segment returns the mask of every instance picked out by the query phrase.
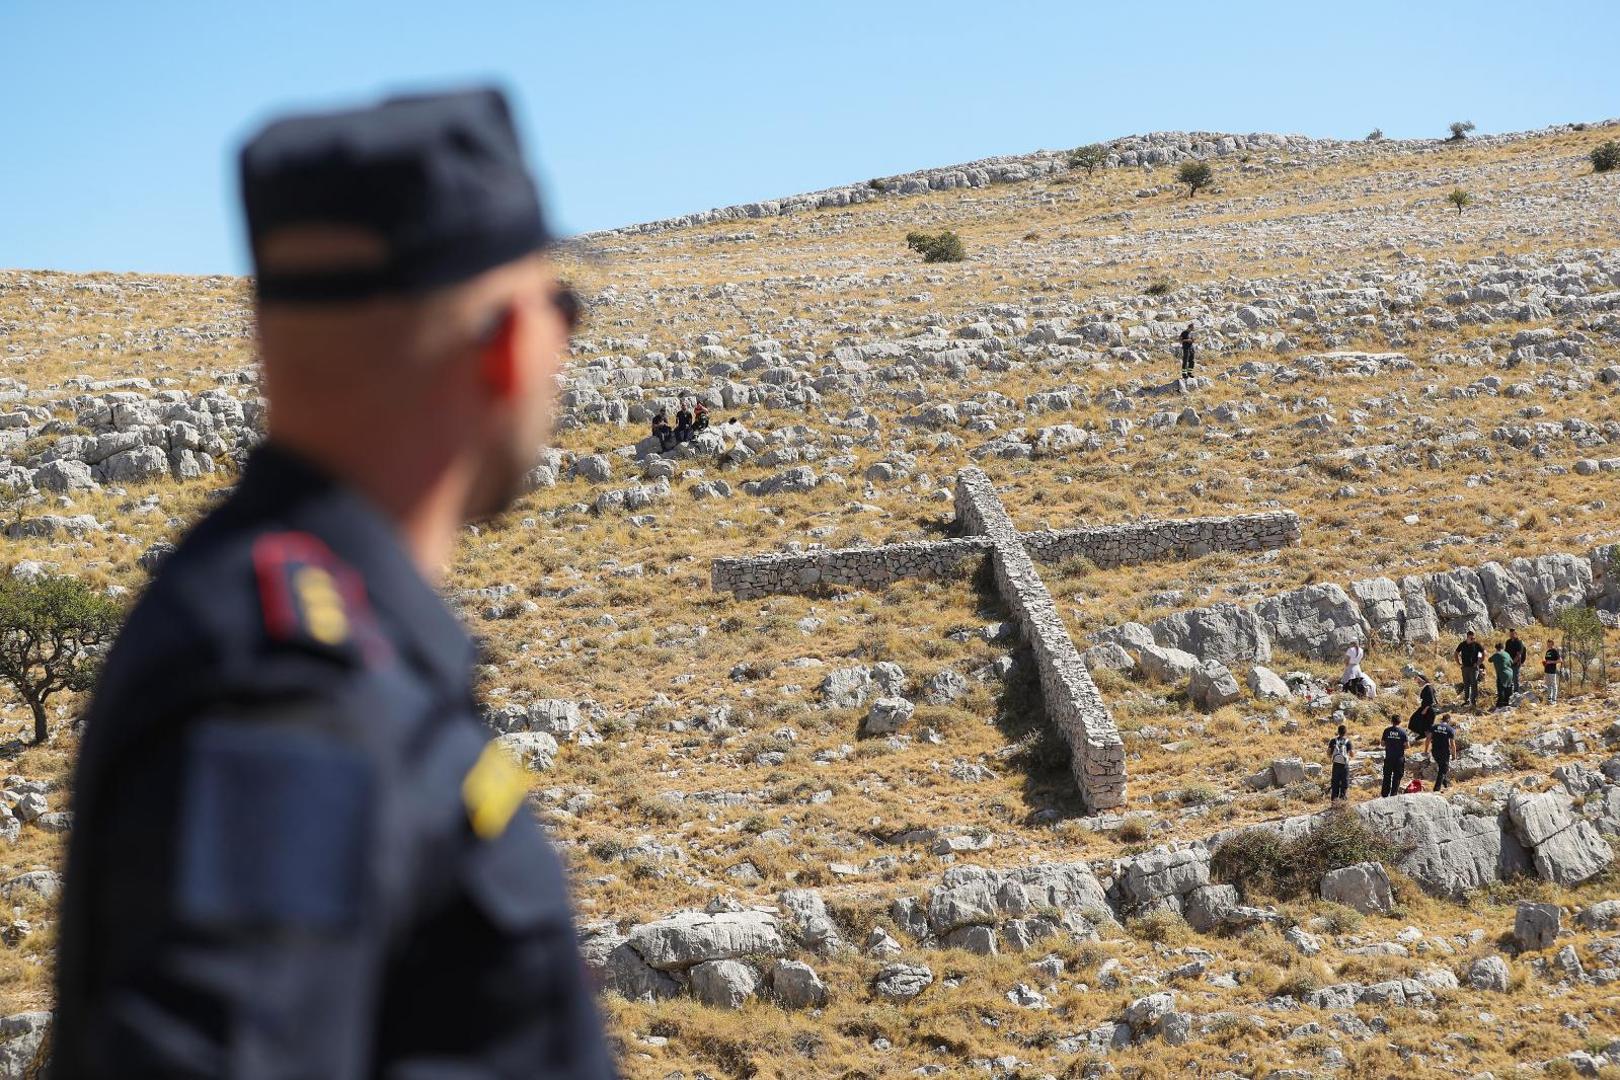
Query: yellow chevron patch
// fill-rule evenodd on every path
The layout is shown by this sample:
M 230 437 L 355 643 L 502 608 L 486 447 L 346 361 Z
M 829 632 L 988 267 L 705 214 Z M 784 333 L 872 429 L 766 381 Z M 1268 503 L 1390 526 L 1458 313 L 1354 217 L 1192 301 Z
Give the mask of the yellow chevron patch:
M 508 754 L 493 743 L 488 743 L 463 780 L 462 793 L 472 829 L 479 838 L 487 840 L 499 837 L 527 796 L 528 786 L 527 775 Z

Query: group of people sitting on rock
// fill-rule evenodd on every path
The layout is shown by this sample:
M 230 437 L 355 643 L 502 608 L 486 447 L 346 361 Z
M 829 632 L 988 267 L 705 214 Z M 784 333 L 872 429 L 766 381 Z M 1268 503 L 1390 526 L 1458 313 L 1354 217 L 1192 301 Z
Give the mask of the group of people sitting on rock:
M 1407 753 L 1414 745 L 1430 755 L 1434 768 L 1433 791 L 1443 791 L 1450 783 L 1451 762 L 1458 745 L 1459 734 L 1447 715 L 1439 714 L 1436 688 L 1427 676 L 1419 673 L 1420 699 L 1404 728 L 1397 717 L 1392 717 L 1378 739 L 1384 754 L 1381 797 L 1421 791 L 1421 781 L 1415 778 L 1403 787 Z M 1510 630 L 1506 641 L 1497 644 L 1488 659 L 1495 673 L 1496 708 L 1508 707 L 1514 694 L 1522 691 L 1521 673 L 1529 652 L 1516 630 Z M 1477 710 L 1479 685 L 1487 653 L 1471 630 L 1453 651 L 1462 673 L 1461 691 L 1466 707 Z M 1353 744 L 1343 723 L 1326 743 L 1331 766 L 1330 801 L 1337 802 L 1348 797 Z M 1341 688 L 1360 697 L 1375 697 L 1376 687 L 1360 668 L 1365 653 L 1358 641 L 1347 647 L 1345 670 L 1340 679 Z M 1551 639 L 1543 643 L 1543 686 L 1548 704 L 1556 702 L 1563 659 L 1561 651 Z
M 678 402 L 678 407 L 673 425 L 670 421 L 668 407 L 661 408 L 652 420 L 651 433 L 658 439 L 663 452 L 668 452 L 679 444 L 691 440 L 696 433 L 707 429 L 711 425 L 707 407 L 694 397 L 683 395 Z

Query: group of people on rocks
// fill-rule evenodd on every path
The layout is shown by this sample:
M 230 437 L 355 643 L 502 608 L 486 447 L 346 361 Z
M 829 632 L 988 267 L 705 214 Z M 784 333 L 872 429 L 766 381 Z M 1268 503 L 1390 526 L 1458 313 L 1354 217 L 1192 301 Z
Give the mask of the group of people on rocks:
M 1422 789 L 1416 778 L 1403 788 L 1407 753 L 1414 748 L 1429 754 L 1435 769 L 1433 791 L 1443 791 L 1450 783 L 1451 762 L 1458 745 L 1458 733 L 1448 716 L 1439 713 L 1436 689 L 1428 677 L 1420 673 L 1417 677 L 1420 685 L 1418 705 L 1403 728 L 1398 716 L 1392 717 L 1378 739 L 1384 755 L 1380 798 Z M 1516 630 L 1510 630 L 1506 640 L 1497 644 L 1489 655 L 1471 630 L 1453 651 L 1462 673 L 1462 695 L 1466 707 L 1478 711 L 1479 686 L 1485 663 L 1489 661 L 1495 676 L 1496 708 L 1508 707 L 1514 694 L 1522 691 L 1522 670 L 1528 658 L 1528 649 Z M 1348 798 L 1353 745 L 1346 726 L 1341 723 L 1326 744 L 1331 767 L 1330 801 L 1337 803 Z M 1340 678 L 1341 689 L 1361 697 L 1375 697 L 1376 687 L 1360 668 L 1365 653 L 1358 641 L 1346 649 L 1345 669 Z M 1563 658 L 1561 651 L 1550 638 L 1543 644 L 1543 685 L 1547 703 L 1556 703 Z
M 681 443 L 689 441 L 697 433 L 710 427 L 709 413 L 705 405 L 692 396 L 684 395 L 679 398 L 674 423 L 671 424 L 668 407 L 661 408 L 652 420 L 651 434 L 658 439 L 662 452 L 668 452 Z

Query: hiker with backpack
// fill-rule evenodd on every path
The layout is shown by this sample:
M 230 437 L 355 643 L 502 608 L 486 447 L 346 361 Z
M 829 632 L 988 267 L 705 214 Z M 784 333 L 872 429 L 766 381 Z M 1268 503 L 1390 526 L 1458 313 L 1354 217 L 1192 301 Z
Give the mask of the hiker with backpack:
M 1383 776 L 1381 790 L 1382 798 L 1402 793 L 1401 783 L 1405 769 L 1405 756 L 1410 740 L 1408 732 L 1400 726 L 1398 719 L 1392 718 L 1382 733 L 1380 741 L 1384 751 Z
M 1338 728 L 1337 735 L 1328 741 L 1328 750 L 1331 763 L 1330 801 L 1335 802 L 1347 798 L 1349 779 L 1349 765 L 1353 751 L 1351 741 L 1347 736 L 1346 726 L 1341 724 Z

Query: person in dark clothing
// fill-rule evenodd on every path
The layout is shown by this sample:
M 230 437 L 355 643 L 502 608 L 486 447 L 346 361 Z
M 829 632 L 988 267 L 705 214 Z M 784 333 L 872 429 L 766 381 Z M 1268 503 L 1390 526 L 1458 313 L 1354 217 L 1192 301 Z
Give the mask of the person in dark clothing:
M 675 444 L 674 432 L 669 420 L 667 409 L 662 409 L 654 418 L 652 424 L 652 434 L 659 439 L 661 450 L 667 453 Z
M 155 574 L 108 654 L 85 723 L 72 788 L 73 825 L 61 891 L 50 1073 L 53 1080 L 528 1077 L 610 1080 L 615 1071 L 576 938 L 563 863 L 527 804 L 534 778 L 494 743 L 475 703 L 476 645 L 438 590 L 464 524 L 500 513 L 518 496 L 545 436 L 577 306 L 543 252 L 551 241 L 504 97 L 495 89 L 393 99 L 375 107 L 274 121 L 243 149 L 239 166 L 254 265 L 254 317 L 269 426 L 231 494 L 188 533 Z
M 1464 702 L 1468 708 L 1477 708 L 1478 702 L 1479 685 L 1485 653 L 1483 645 L 1477 641 L 1474 631 L 1469 631 L 1454 652 L 1454 657 L 1459 663 L 1461 670 Z
M 1410 740 L 1408 732 L 1400 726 L 1398 721 L 1393 719 L 1381 734 L 1381 743 L 1384 750 L 1384 760 L 1381 795 L 1385 797 L 1399 794 L 1405 767 L 1405 756 Z
M 1349 778 L 1349 765 L 1353 751 L 1351 741 L 1347 736 L 1345 725 L 1339 725 L 1337 735 L 1327 743 L 1331 766 L 1330 801 L 1337 801 L 1347 797 Z
M 682 443 L 690 440 L 693 432 L 693 414 L 683 397 L 676 415 L 676 420 L 674 432 L 674 438 L 677 443 Z
M 1409 719 L 1408 726 L 1412 737 L 1420 739 L 1425 737 L 1433 725 L 1436 717 L 1436 695 L 1433 685 L 1427 677 L 1420 674 L 1418 678 L 1421 686 L 1419 703 Z
M 1498 643 L 1495 651 L 1489 658 L 1494 670 L 1496 694 L 1496 708 L 1502 708 L 1510 705 L 1514 684 L 1514 668 L 1512 660 L 1502 643 Z
M 1561 652 L 1552 641 L 1548 640 L 1544 644 L 1545 648 L 1543 661 L 1544 681 L 1546 688 L 1546 699 L 1549 704 L 1557 702 L 1558 696 L 1561 658 Z
M 1195 323 L 1189 323 L 1179 336 L 1182 360 L 1181 379 L 1191 379 L 1194 374 L 1195 346 L 1193 335 Z
M 1426 742 L 1435 764 L 1436 774 L 1433 791 L 1438 792 L 1448 786 L 1450 765 L 1456 743 L 1456 731 L 1448 720 L 1442 719 L 1434 724 L 1427 737 Z
M 1518 692 L 1522 690 L 1522 668 L 1527 656 L 1527 650 L 1523 641 L 1519 637 L 1515 628 L 1510 633 L 1504 648 L 1512 661 L 1513 669 L 1513 691 Z

